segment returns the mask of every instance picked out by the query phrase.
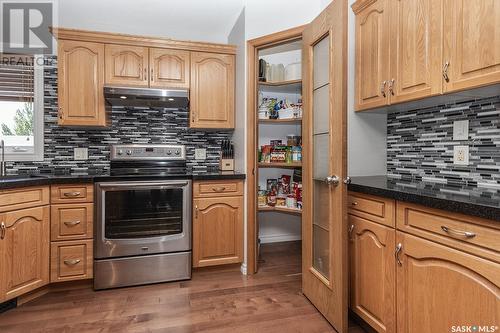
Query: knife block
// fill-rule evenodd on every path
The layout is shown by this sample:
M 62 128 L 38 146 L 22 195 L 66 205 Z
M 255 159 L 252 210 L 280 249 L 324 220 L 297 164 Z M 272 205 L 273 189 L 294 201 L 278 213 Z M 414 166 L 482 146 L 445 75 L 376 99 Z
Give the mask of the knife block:
M 221 158 L 220 161 L 219 165 L 219 169 L 222 171 L 234 171 L 234 159 L 225 159 Z

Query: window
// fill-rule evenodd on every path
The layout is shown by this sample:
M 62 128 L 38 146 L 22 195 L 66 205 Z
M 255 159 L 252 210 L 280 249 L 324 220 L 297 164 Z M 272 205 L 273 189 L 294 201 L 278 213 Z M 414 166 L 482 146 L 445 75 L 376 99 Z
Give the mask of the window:
M 44 104 L 43 97 L 43 56 L 0 54 L 0 139 L 5 141 L 5 161 L 43 161 L 43 110 Z

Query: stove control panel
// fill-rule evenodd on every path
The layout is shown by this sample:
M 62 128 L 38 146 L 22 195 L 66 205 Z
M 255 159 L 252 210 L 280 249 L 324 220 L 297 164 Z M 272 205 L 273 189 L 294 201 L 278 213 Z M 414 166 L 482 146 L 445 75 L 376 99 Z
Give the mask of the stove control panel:
M 111 160 L 186 160 L 186 155 L 185 146 L 181 145 L 146 145 L 134 144 L 132 145 L 115 145 L 111 146 Z

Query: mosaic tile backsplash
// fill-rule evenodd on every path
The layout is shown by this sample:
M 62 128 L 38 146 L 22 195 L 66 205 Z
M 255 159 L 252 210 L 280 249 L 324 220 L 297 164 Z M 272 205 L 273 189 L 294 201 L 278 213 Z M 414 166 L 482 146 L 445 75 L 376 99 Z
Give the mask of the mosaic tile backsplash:
M 389 177 L 456 185 L 467 185 L 500 188 L 500 96 L 480 99 L 416 110 L 391 112 L 388 114 L 387 133 L 387 172 Z M 453 141 L 453 122 L 457 120 L 469 120 L 469 140 Z M 469 145 L 469 165 L 453 165 L 453 149 L 454 145 Z
M 44 119 L 45 124 L 44 143 L 44 162 L 18 162 L 8 163 L 8 173 L 65 173 L 69 174 L 104 173 L 109 172 L 109 163 L 110 145 L 115 144 L 147 143 L 164 144 L 186 144 L 189 171 L 201 172 L 219 167 L 220 141 L 232 138 L 232 132 L 220 131 L 208 131 L 192 130 L 188 128 L 188 119 L 189 114 L 187 110 L 138 107 L 112 107 L 111 114 L 112 125 L 106 129 L 82 129 L 62 127 L 57 125 L 58 108 L 57 103 L 57 65 L 55 57 L 52 64 L 44 68 Z M 74 148 L 87 147 L 89 159 L 85 161 L 77 161 L 73 160 Z M 194 148 L 207 148 L 207 160 L 194 160 Z

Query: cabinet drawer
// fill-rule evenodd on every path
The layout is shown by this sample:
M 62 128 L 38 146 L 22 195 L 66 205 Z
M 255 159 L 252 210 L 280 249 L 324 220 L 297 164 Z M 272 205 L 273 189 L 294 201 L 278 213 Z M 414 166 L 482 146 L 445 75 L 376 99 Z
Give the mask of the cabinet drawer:
M 48 186 L 46 187 L 33 187 L 18 189 L 0 191 L 0 212 L 8 211 L 45 205 L 49 204 L 49 190 Z
M 89 279 L 93 277 L 93 240 L 80 240 L 78 241 L 73 241 L 51 242 L 51 282 L 58 282 L 85 279 Z
M 239 180 L 226 180 L 222 181 L 200 181 L 194 182 L 193 189 L 193 197 L 211 197 L 230 196 L 234 196 L 243 195 L 243 181 Z
M 495 227 L 496 222 L 469 216 L 430 208 L 423 206 L 401 202 L 397 202 L 397 228 L 402 231 L 416 235 L 441 243 L 466 251 L 471 252 L 496 261 L 500 261 L 500 226 Z
M 361 194 L 353 192 L 349 192 L 348 199 L 348 210 L 350 214 L 354 215 L 379 223 L 389 226 L 395 226 L 394 217 L 394 210 L 395 204 L 394 200 L 365 194 Z
M 93 237 L 93 203 L 85 203 L 81 204 L 67 204 L 51 205 L 51 241 L 91 238 Z
M 54 203 L 74 203 L 89 202 L 93 202 L 93 186 L 90 184 L 76 184 L 74 185 L 57 185 L 51 187 L 51 201 L 54 205 Z

